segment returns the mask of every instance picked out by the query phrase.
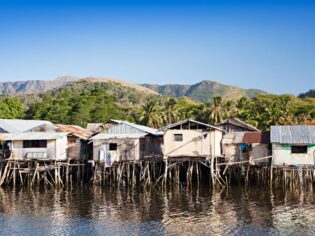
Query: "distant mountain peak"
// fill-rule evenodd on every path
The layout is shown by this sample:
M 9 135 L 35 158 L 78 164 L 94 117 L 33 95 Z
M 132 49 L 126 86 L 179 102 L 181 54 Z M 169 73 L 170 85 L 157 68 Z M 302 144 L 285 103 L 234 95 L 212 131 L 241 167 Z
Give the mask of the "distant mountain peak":
M 108 78 L 92 77 L 81 78 L 70 76 L 64 75 L 66 76 L 60 76 L 53 80 L 36 80 L 16 81 L 0 82 L 0 94 L 24 94 L 39 93 L 43 93 L 50 90 L 61 88 L 69 84 L 74 83 L 80 81 L 85 81 L 93 83 L 119 83 L 126 87 L 130 87 L 142 92 L 153 94 L 158 94 L 156 92 L 140 85 L 135 84 L 128 82 L 120 80 Z
M 234 100 L 242 96 L 250 97 L 254 97 L 258 95 L 264 95 L 269 93 L 262 90 L 254 89 L 244 89 L 234 86 L 227 85 L 211 80 L 203 80 L 195 84 L 189 85 L 172 84 L 158 85 L 143 84 L 141 85 L 156 91 L 162 95 L 174 97 L 180 97 L 185 96 L 190 98 L 196 101 L 206 102 L 211 99 L 215 96 L 222 96 L 222 97 Z

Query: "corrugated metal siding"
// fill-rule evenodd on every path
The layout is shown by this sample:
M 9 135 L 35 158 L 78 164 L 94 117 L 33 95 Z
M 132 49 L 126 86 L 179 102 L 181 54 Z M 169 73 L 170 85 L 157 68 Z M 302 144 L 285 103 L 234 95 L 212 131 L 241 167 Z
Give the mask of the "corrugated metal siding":
M 139 134 L 144 133 L 144 132 L 138 129 L 126 124 L 118 124 L 120 125 L 116 125 L 108 129 L 107 133 L 112 134 Z
M 271 129 L 271 142 L 273 143 L 294 144 L 315 144 L 315 126 L 272 126 Z

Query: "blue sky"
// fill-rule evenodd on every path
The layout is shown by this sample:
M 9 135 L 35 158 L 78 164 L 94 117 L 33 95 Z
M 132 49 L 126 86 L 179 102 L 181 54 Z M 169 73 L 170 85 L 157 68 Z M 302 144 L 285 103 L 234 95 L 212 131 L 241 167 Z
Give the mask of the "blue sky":
M 291 1 L 277 0 L 267 1 L 189 0 L 114 0 L 105 1 L 95 0 L 86 1 L 62 0 L 32 0 L 0 0 L 0 81 L 33 80 L 50 80 L 63 75 L 71 75 L 80 77 L 91 76 L 111 77 L 137 83 L 156 83 L 160 84 L 173 83 L 191 84 L 204 80 L 212 80 L 245 88 L 259 88 L 274 93 L 299 93 L 315 87 L 315 3 L 309 0 Z

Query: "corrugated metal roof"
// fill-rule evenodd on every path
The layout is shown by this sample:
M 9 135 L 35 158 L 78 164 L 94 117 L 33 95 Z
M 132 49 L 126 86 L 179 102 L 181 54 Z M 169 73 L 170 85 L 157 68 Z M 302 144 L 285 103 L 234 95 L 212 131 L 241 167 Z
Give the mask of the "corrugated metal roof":
M 151 134 L 157 136 L 161 136 L 165 133 L 156 129 L 145 126 L 132 123 L 127 121 L 119 120 L 110 120 L 116 122 L 118 124 L 124 124 L 130 126 L 139 130 L 143 132 Z
M 59 125 L 55 125 L 58 127 L 58 131 L 64 132 L 68 132 L 80 138 L 85 140 L 89 138 L 92 134 L 93 133 L 79 126 L 73 125 L 67 125 L 57 124 Z
M 298 125 L 296 126 L 272 126 L 271 129 L 271 142 L 273 143 L 294 144 L 315 144 L 315 126 L 311 125 Z
M 0 128 L 4 131 L 8 132 L 9 133 L 13 133 L 24 132 L 34 128 L 38 126 L 45 125 L 43 124 L 49 125 L 53 125 L 50 121 L 40 120 L 29 120 L 11 119 L 0 119 Z
M 270 143 L 270 138 L 269 140 L 270 135 L 269 132 L 234 132 L 232 133 L 228 133 L 223 136 L 222 143 L 225 144 L 244 144 L 261 143 L 266 144 Z
M 256 143 L 269 144 L 270 142 L 270 132 L 245 132 L 243 138 L 242 143 L 250 144 L 252 143 Z
M 141 138 L 147 135 L 146 133 L 142 133 L 126 134 L 112 134 L 104 133 L 100 133 L 89 139 L 92 140 L 96 140 L 113 139 L 136 139 Z
M 1 134 L 2 141 L 3 140 L 9 141 L 12 140 L 53 140 L 61 138 L 69 134 L 70 133 L 64 132 L 28 132 L 24 133 L 13 133 Z
M 100 132 L 105 129 L 106 129 L 106 124 L 109 123 L 113 123 L 118 125 L 123 124 L 136 129 L 140 132 L 148 133 L 155 136 L 163 136 L 164 132 L 160 131 L 156 129 L 145 126 L 132 123 L 127 121 L 121 120 L 116 120 L 112 119 L 105 123 L 92 123 L 88 124 L 87 129 L 94 132 Z

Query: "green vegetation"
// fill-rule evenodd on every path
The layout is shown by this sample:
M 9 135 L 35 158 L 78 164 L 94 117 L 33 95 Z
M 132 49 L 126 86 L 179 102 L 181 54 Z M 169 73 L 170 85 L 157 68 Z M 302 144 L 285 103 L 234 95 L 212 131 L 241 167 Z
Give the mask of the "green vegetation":
M 2 96 L 0 99 L 0 117 L 4 119 L 15 119 L 22 118 L 24 115 L 24 108 L 21 102 L 18 100 L 9 96 Z
M 257 127 L 262 130 L 268 130 L 273 125 L 286 125 L 311 123 L 315 118 L 315 101 L 300 99 L 290 95 L 275 96 L 277 95 L 262 95 L 251 99 L 244 97 L 239 98 L 237 101 L 225 100 L 220 97 L 213 97 L 213 99 L 206 103 L 196 103 L 186 102 L 182 100 L 173 100 L 176 102 L 172 106 L 172 111 L 177 115 L 168 120 L 167 104 L 163 100 L 153 102 L 149 100 L 143 108 L 144 111 L 146 106 L 150 103 L 150 122 L 146 119 L 142 119 L 142 115 L 134 118 L 140 123 L 154 127 L 159 126 L 159 127 L 185 118 L 189 118 L 205 122 L 214 125 L 220 122 L 227 117 L 236 117 Z
M 187 97 L 176 98 L 172 98 L 149 94 L 140 91 L 133 88 L 123 86 L 118 83 L 92 83 L 85 81 L 69 84 L 62 88 L 48 92 L 43 95 L 28 95 L 16 97 L 2 96 L 0 100 L 0 118 L 17 118 L 40 119 L 50 120 L 54 123 L 73 124 L 79 125 L 85 127 L 88 122 L 104 122 L 110 119 L 120 119 L 127 120 L 156 128 L 184 119 L 193 119 L 212 124 L 216 124 L 228 117 L 236 117 L 263 130 L 268 130 L 271 125 L 284 124 L 296 124 L 311 123 L 315 118 L 315 98 L 309 98 L 302 99 L 291 95 L 262 95 L 251 98 L 244 96 L 236 100 L 229 99 L 218 96 L 212 97 L 209 101 L 202 103 L 194 101 Z

